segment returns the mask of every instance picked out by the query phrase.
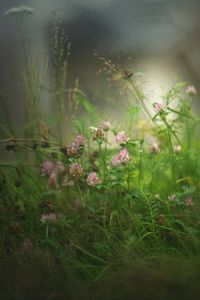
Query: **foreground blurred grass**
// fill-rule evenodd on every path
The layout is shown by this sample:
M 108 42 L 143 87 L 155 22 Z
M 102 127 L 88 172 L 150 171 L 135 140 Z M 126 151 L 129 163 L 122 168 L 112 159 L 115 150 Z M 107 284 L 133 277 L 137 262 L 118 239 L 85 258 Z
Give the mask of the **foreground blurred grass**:
M 168 299 L 199 299 L 200 294 L 199 287 L 199 266 L 194 262 L 188 261 L 180 257 L 162 257 L 148 261 L 141 259 L 132 260 L 126 263 L 117 265 L 112 269 L 108 278 L 96 283 L 75 279 L 66 266 L 59 265 L 54 258 L 47 253 L 39 254 L 31 258 L 21 261 L 21 268 L 17 263 L 13 261 L 1 263 L 1 290 L 0 294 L 2 299 L 73 299 L 121 299 L 159 299 L 163 300 Z

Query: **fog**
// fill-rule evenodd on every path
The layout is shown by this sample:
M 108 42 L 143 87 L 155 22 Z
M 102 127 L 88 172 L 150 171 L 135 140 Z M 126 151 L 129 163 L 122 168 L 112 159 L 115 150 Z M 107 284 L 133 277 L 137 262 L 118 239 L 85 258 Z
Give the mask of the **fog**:
M 49 0 L 20 1 L 0 0 L 0 40 L 1 44 L 0 55 L 1 74 L 0 79 L 0 91 L 13 122 L 21 126 L 24 121 L 24 95 L 21 87 L 21 76 L 23 57 L 19 36 L 19 24 L 17 25 L 13 18 L 4 15 L 5 11 L 14 6 L 25 5 L 33 7 L 35 12 L 23 21 L 22 32 L 27 43 L 30 55 L 35 56 L 40 52 L 41 66 L 51 46 L 51 33 L 54 16 L 53 12 L 57 11 L 72 44 L 68 78 L 68 85 L 72 84 L 78 78 L 82 89 L 87 93 L 89 98 L 109 113 L 114 113 L 112 106 L 107 99 L 117 97 L 116 93 L 106 86 L 106 82 L 96 75 L 99 68 L 99 62 L 93 54 L 96 50 L 107 57 L 121 62 L 123 66 L 132 70 L 137 69 L 144 71 L 146 80 L 145 92 L 152 94 L 152 90 L 158 98 L 161 94 L 161 88 L 170 86 L 174 80 L 175 76 L 192 83 L 199 89 L 200 69 L 200 27 L 199 22 L 200 4 L 199 0 L 126 0 L 122 1 L 118 0 L 59 0 L 55 1 Z M 44 104 L 50 108 L 51 103 Z M 127 57 L 132 58 L 127 61 Z

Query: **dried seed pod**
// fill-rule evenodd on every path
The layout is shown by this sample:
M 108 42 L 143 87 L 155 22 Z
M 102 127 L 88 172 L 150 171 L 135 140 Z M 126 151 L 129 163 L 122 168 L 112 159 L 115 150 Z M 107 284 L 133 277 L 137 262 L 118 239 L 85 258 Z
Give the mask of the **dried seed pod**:
M 123 79 L 130 79 L 132 77 L 133 73 L 131 70 L 124 70 L 122 75 Z
M 51 156 L 53 159 L 57 159 L 57 153 L 53 152 L 52 151 Z
M 0 213 L 1 215 L 6 213 L 6 207 L 4 205 L 0 205 Z
M 48 210 L 52 212 L 54 209 L 54 205 L 49 201 L 47 201 L 46 206 Z
M 38 146 L 38 143 L 35 143 L 37 142 L 33 140 L 32 148 L 33 150 L 37 150 Z
M 61 148 L 60 146 L 60 152 L 64 154 L 65 155 L 67 155 L 67 147 L 66 146 L 62 146 Z
M 41 147 L 44 148 L 49 148 L 49 146 L 50 146 L 48 141 L 45 141 L 41 143 Z
M 19 223 L 18 223 L 14 221 L 9 224 L 9 229 L 12 234 L 16 234 L 20 233 L 21 229 L 20 231 L 20 227 Z
M 165 216 L 162 214 L 160 214 L 156 219 L 156 223 L 159 225 L 164 225 L 165 223 Z
M 16 149 L 16 145 L 17 147 L 16 141 L 12 141 L 8 143 L 8 145 L 7 143 L 5 147 L 7 151 L 14 151 L 15 153 Z
M 1 175 L 0 178 L 0 192 L 3 191 L 1 192 L 5 191 L 6 181 L 5 175 Z

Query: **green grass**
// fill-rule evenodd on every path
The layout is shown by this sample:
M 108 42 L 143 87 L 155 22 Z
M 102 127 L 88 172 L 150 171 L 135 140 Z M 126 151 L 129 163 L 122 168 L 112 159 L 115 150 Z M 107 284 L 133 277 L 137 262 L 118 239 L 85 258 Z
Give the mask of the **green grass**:
M 44 125 L 38 137 L 26 139 L 9 138 L 1 141 L 1 149 L 19 155 L 14 163 L 0 163 L 1 179 L 1 217 L 1 237 L 0 242 L 2 263 L 14 264 L 19 270 L 29 268 L 39 259 L 38 267 L 34 267 L 34 272 L 47 272 L 57 291 L 57 283 L 67 278 L 82 289 L 89 295 L 88 285 L 96 287 L 98 292 L 90 297 L 113 297 L 109 293 L 110 285 L 116 285 L 121 275 L 127 293 L 138 293 L 138 289 L 128 287 L 137 274 L 137 268 L 141 269 L 142 278 L 150 276 L 155 280 L 161 281 L 164 286 L 173 280 L 166 269 L 166 262 L 170 261 L 172 273 L 176 268 L 171 261 L 180 268 L 182 262 L 190 267 L 194 264 L 198 271 L 199 265 L 199 188 L 199 143 L 191 131 L 185 133 L 191 135 L 189 148 L 184 134 L 179 135 L 181 150 L 175 152 L 176 136 L 172 126 L 163 121 L 172 112 L 167 108 L 157 115 L 160 119 L 159 132 L 156 123 L 152 129 L 152 134 L 160 142 L 159 151 L 152 151 L 152 146 L 145 139 L 135 135 L 127 128 L 123 128 L 130 138 L 124 145 L 117 145 L 113 139 L 118 133 L 118 129 L 114 127 L 99 137 L 97 132 L 91 134 L 87 121 L 78 123 L 79 134 L 84 134 L 87 139 L 86 144 L 78 148 L 78 158 L 68 152 L 70 147 L 56 141 L 50 134 L 44 138 Z M 50 174 L 41 177 L 41 165 L 46 159 L 53 163 L 62 162 L 66 172 L 55 175 L 59 183 L 48 185 Z M 117 166 L 112 166 L 112 159 L 122 149 L 127 149 L 131 160 Z M 70 165 L 75 162 L 81 164 L 84 171 L 81 177 L 70 174 Z M 92 171 L 96 171 L 102 182 L 93 186 L 88 185 L 87 176 Z M 51 213 L 56 215 L 56 221 L 41 222 L 42 215 Z M 190 113 L 186 132 L 199 120 Z M 179 120 L 180 116 L 177 111 L 177 126 L 185 126 L 185 120 Z M 123 299 L 116 286 L 117 291 L 113 295 L 114 299 Z M 105 295 L 98 287 L 105 284 L 108 290 Z M 191 276 L 196 277 L 198 273 L 195 269 Z M 71 297 L 76 297 L 76 293 L 71 291 Z M 28 239 L 29 247 L 23 246 Z M 187 268 L 183 281 L 187 279 Z M 74 184 L 66 186 L 66 181 Z M 169 292 L 165 286 L 163 293 Z M 154 269 L 157 264 L 160 271 Z M 40 275 L 36 284 L 40 284 Z M 156 292 L 151 287 L 152 295 Z M 149 285 L 148 278 L 144 284 Z M 62 273 L 62 280 L 58 272 Z M 159 272 L 163 272 L 161 278 Z M 2 285 L 6 288 L 6 282 Z

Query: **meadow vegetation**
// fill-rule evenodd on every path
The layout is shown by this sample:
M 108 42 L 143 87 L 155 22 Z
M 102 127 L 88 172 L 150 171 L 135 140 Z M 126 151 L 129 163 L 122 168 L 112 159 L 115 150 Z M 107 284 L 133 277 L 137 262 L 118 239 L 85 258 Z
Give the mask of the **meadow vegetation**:
M 26 58 L 22 79 L 27 107 L 26 125 L 22 136 L 16 136 L 4 114 L 0 124 L 3 137 L 0 141 L 0 150 L 6 158 L 0 162 L 0 258 L 2 269 L 0 282 L 2 299 L 169 299 L 178 299 L 177 293 L 183 299 L 198 299 L 200 293 L 198 288 L 200 239 L 200 205 L 199 201 L 200 181 L 200 153 L 199 130 L 200 118 L 194 111 L 192 102 L 200 96 L 194 86 L 186 82 L 177 82 L 158 99 L 149 102 L 143 90 L 141 74 L 123 68 L 98 54 L 98 58 L 102 63 L 102 70 L 109 82 L 119 86 L 124 96 L 120 121 L 112 120 L 112 116 L 98 114 L 98 108 L 91 103 L 77 81 L 71 89 L 66 84 L 71 44 L 57 19 L 53 31 L 53 57 L 50 65 L 53 79 L 48 95 L 54 99 L 54 114 L 47 115 L 39 108 L 44 96 L 41 92 L 45 85 L 49 67 L 41 70 L 34 59 Z M 68 140 L 65 132 L 69 131 L 69 127 L 72 134 Z M 131 101 L 127 101 L 126 94 L 127 90 Z

